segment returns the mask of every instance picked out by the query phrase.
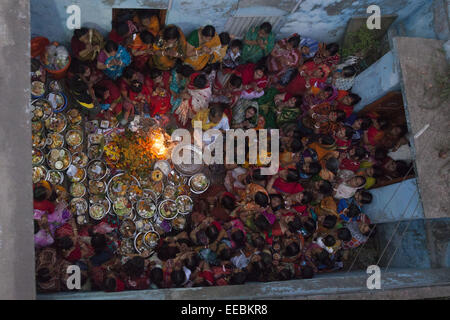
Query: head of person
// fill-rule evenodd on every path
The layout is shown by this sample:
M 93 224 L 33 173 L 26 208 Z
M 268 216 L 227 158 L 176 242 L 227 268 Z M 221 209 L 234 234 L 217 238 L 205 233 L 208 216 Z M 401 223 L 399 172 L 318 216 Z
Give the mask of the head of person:
M 71 71 L 75 74 L 83 77 L 88 78 L 91 76 L 91 70 L 89 66 L 79 60 L 73 59 L 70 67 Z
M 123 70 L 122 78 L 123 78 L 129 81 L 136 80 L 138 79 L 138 72 L 135 70 L 129 67 L 128 67 Z
M 235 199 L 230 196 L 226 195 L 222 197 L 221 202 L 220 202 L 222 207 L 226 209 L 231 211 L 235 209 L 236 207 L 236 203 Z
M 353 93 L 349 93 L 349 94 L 342 98 L 341 102 L 346 105 L 349 106 L 353 106 L 360 102 L 361 101 L 361 97 L 358 95 Z
M 38 202 L 46 200 L 48 197 L 48 189 L 43 186 L 36 186 L 33 191 L 33 199 Z
M 366 178 L 363 176 L 355 176 L 347 180 L 347 185 L 353 188 L 359 188 L 363 187 L 366 183 Z
M 134 92 L 134 93 L 138 93 L 142 92 L 143 86 L 143 84 L 138 80 L 134 80 L 131 82 L 130 89 L 130 90 Z
M 261 24 L 258 31 L 258 36 L 262 38 L 265 38 L 269 36 L 272 31 L 272 26 L 269 22 L 265 22 Z
M 288 99 L 287 103 L 287 107 L 292 108 L 296 107 L 299 108 L 303 103 L 303 97 L 300 95 L 296 95 L 298 96 L 292 96 L 292 97 Z
M 162 81 L 163 75 L 162 71 L 157 69 L 152 69 L 150 72 L 150 78 L 156 82 L 158 82 Z
M 293 139 L 291 142 L 290 147 L 291 148 L 289 148 L 292 153 L 298 153 L 304 150 L 304 147 L 302 142 L 301 139 Z
M 155 43 L 155 39 L 156 40 L 153 34 L 145 30 L 140 33 L 140 37 L 143 43 L 149 45 Z
M 297 216 L 295 216 L 293 220 L 288 223 L 288 228 L 290 232 L 295 233 L 299 231 L 303 226 L 301 219 Z
M 150 279 L 151 283 L 155 284 L 158 288 L 162 287 L 163 281 L 163 270 L 159 267 L 155 267 L 151 269 L 150 274 Z
M 176 72 L 185 78 L 189 78 L 195 71 L 190 65 L 184 64 L 179 64 L 176 68 Z
M 209 241 L 209 243 L 211 243 L 213 242 L 218 238 L 219 232 L 216 226 L 212 224 L 213 225 L 208 226 L 205 230 L 206 236 L 208 237 Z
M 369 204 L 372 202 L 373 198 L 372 194 L 368 191 L 364 190 L 358 190 L 355 194 L 355 199 L 358 203 L 365 204 Z
M 284 281 L 291 280 L 293 277 L 293 275 L 291 270 L 285 267 L 278 272 L 278 277 L 280 281 Z
M 339 169 L 339 166 L 340 164 L 338 159 L 334 157 L 330 157 L 326 162 L 326 166 L 325 164 L 326 169 L 333 173 L 335 175 L 336 175 Z
M 223 116 L 224 112 L 224 106 L 221 104 L 214 104 L 210 107 L 209 114 L 209 118 L 210 122 L 215 123 L 219 123 L 221 120 Z
M 329 114 L 329 120 L 333 122 L 343 122 L 346 118 L 346 114 L 344 111 L 340 110 L 335 110 L 337 111 L 331 111 Z
M 339 44 L 335 43 L 331 43 L 327 45 L 326 44 L 325 56 L 330 57 L 330 56 L 334 56 L 338 53 L 340 46 L 339 48 Z
M 322 90 L 320 90 L 320 91 L 317 95 L 319 99 L 324 101 L 330 98 L 332 95 L 334 91 L 332 86 L 327 86 Z
M 254 197 L 255 203 L 259 205 L 260 207 L 265 208 L 269 205 L 269 198 L 266 193 L 260 192 L 256 192 L 256 193 Z
M 228 261 L 230 260 L 232 256 L 232 252 L 230 248 L 226 247 L 225 247 L 219 251 L 218 256 L 221 261 Z
M 186 275 L 184 271 L 182 270 L 173 270 L 170 275 L 173 286 L 173 287 L 177 288 L 182 286 L 186 279 Z
M 296 202 L 302 205 L 306 205 L 312 202 L 313 198 L 314 198 L 312 193 L 308 191 L 304 191 L 295 194 L 294 198 Z
M 331 235 L 327 235 L 323 240 L 324 245 L 328 247 L 332 247 L 336 242 L 335 238 Z
M 265 216 L 261 214 L 260 214 L 255 217 L 254 222 L 255 226 L 261 231 L 269 231 L 271 227 L 270 223 L 269 222 Z
M 95 233 L 91 238 L 91 245 L 96 253 L 101 253 L 107 246 L 107 240 L 105 235 L 103 234 L 99 234 Z
M 319 193 L 320 193 L 325 196 L 329 196 L 331 195 L 333 190 L 332 185 L 329 181 L 325 180 L 321 180 L 319 183 L 319 190 L 318 188 Z
M 317 225 L 315 220 L 311 218 L 308 218 L 302 223 L 303 225 L 304 232 L 305 230 L 307 234 L 305 235 L 308 237 L 312 235 L 316 230 Z
M 229 82 L 228 82 L 231 87 L 236 89 L 241 87 L 242 83 L 242 78 L 234 74 L 232 75 L 231 76 Z
M 270 202 L 272 210 L 275 212 L 284 207 L 284 202 L 282 196 L 278 194 L 271 194 L 270 197 Z
M 300 178 L 300 176 L 299 171 L 295 169 L 288 169 L 280 171 L 280 177 L 284 180 L 288 182 L 298 182 Z
M 346 217 L 352 218 L 357 217 L 360 213 L 361 215 L 361 210 L 353 203 L 349 205 L 346 215 L 348 216 Z
M 208 81 L 205 75 L 206 74 L 198 74 L 193 81 L 193 86 L 197 89 L 204 89 L 207 85 Z
M 315 78 L 320 78 L 318 79 L 325 77 L 326 75 L 325 70 L 324 72 L 323 68 L 319 67 L 320 68 L 316 68 L 312 73 L 312 77 Z
M 140 23 L 145 27 L 151 27 L 152 23 L 152 17 L 157 17 L 156 15 L 149 12 L 143 11 L 139 13 L 138 16 Z
M 337 222 L 337 217 L 334 215 L 328 215 L 323 219 L 322 226 L 325 228 L 330 229 L 334 228 Z
M 89 29 L 84 27 L 79 29 L 74 30 L 74 36 L 79 40 L 87 43 L 89 40 Z
M 109 40 L 106 43 L 104 48 L 107 53 L 111 56 L 115 56 L 117 54 L 118 48 L 118 44 L 113 41 Z
M 287 44 L 288 48 L 293 49 L 294 49 L 298 48 L 301 40 L 301 38 L 298 34 L 294 34 L 288 39 Z
M 130 33 L 130 28 L 127 22 L 124 22 L 117 25 L 115 30 L 116 30 L 117 35 L 118 35 L 122 38 L 127 37 Z
M 257 79 L 261 79 L 265 74 L 266 70 L 267 70 L 265 65 L 263 64 L 257 64 L 254 71 L 254 78 Z
M 245 244 L 245 235 L 243 231 L 239 229 L 234 231 L 233 231 L 231 235 L 231 240 L 234 241 L 237 247 L 238 248 L 242 248 Z
M 261 236 L 256 237 L 253 241 L 253 246 L 260 251 L 264 249 L 265 243 L 265 241 L 263 237 Z
M 104 101 L 110 97 L 110 93 L 108 89 L 107 88 L 103 86 L 98 85 L 94 87 L 94 92 L 95 96 L 100 102 L 103 101 Z
M 241 40 L 237 39 L 233 39 L 230 43 L 229 47 L 231 51 L 235 54 L 236 54 L 242 50 L 243 46 L 243 42 Z
M 172 45 L 176 43 L 180 37 L 180 33 L 177 27 L 173 25 L 169 25 L 164 28 L 162 35 L 163 40 L 167 42 L 170 45 Z
M 367 155 L 367 152 L 365 148 L 360 146 L 355 146 L 357 147 L 352 148 L 349 153 L 350 153 L 350 157 L 351 156 L 356 160 L 360 160 L 364 159 Z
M 339 139 L 346 140 L 351 139 L 353 135 L 353 128 L 349 126 L 345 125 L 347 126 L 342 126 L 337 130 L 336 135 Z
M 70 250 L 72 247 L 73 249 L 74 244 L 72 240 L 69 236 L 65 236 L 59 239 L 58 238 L 57 244 L 58 248 L 62 250 Z
M 353 127 L 357 130 L 361 130 L 365 131 L 370 128 L 370 127 L 372 124 L 372 120 L 368 117 L 358 117 L 353 124 Z
M 402 137 L 409 132 L 406 125 L 396 125 L 398 126 L 393 126 L 389 131 L 389 133 L 393 136 L 398 137 Z
M 183 260 L 184 266 L 192 271 L 193 271 L 198 267 L 200 263 L 200 259 L 198 255 L 196 254 L 194 254 Z
M 255 117 L 257 113 L 257 109 L 255 107 L 251 106 L 247 108 L 245 112 L 245 118 L 246 120 L 250 120 L 254 118 Z
M 123 266 L 123 269 L 126 275 L 133 278 L 134 277 L 139 277 L 144 272 L 145 266 L 145 259 L 139 256 L 136 256 L 126 262 Z
M 347 66 L 343 68 L 342 72 L 342 76 L 345 78 L 350 78 L 356 75 L 357 71 L 355 67 L 352 64 L 351 66 Z
M 243 271 L 239 271 L 235 273 L 230 277 L 230 285 L 241 285 L 245 283 L 247 276 L 245 272 Z
M 375 155 L 374 153 L 375 160 L 379 161 L 383 161 L 387 156 L 388 152 L 389 151 L 384 148 L 383 148 L 380 147 L 375 149 Z
M 203 38 L 206 42 L 212 40 L 216 33 L 215 29 L 212 25 L 208 25 L 204 27 L 203 27 L 201 31 L 201 34 Z
M 321 167 L 320 163 L 316 162 L 310 162 L 312 163 L 306 162 L 305 162 L 301 168 L 301 170 L 300 171 L 304 173 L 312 176 L 317 174 L 320 172 L 321 168 Z
M 352 238 L 351 232 L 347 228 L 343 227 L 344 228 L 339 228 L 337 231 L 337 238 L 345 242 L 350 241 Z
M 300 252 L 300 248 L 297 242 L 291 242 L 286 248 L 284 253 L 286 256 L 291 257 L 295 256 Z
M 112 292 L 116 291 L 117 286 L 117 282 L 115 277 L 111 276 L 108 276 L 104 279 L 103 286 L 104 291 L 108 292 Z
M 231 40 L 230 36 L 228 32 L 223 32 L 219 34 L 220 41 L 222 46 L 226 46 L 229 45 Z
M 261 174 L 261 169 L 258 168 L 258 169 L 253 170 L 252 175 L 252 180 L 254 181 L 263 182 L 267 181 L 267 176 Z

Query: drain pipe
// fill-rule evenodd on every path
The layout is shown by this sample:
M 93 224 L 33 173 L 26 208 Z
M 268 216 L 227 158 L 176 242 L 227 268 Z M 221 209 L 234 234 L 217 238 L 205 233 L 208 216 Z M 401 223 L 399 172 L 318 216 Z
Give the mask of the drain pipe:
M 294 10 L 291 10 L 290 14 L 292 14 L 297 10 L 300 5 L 304 0 L 298 0 L 298 1 L 293 9 Z

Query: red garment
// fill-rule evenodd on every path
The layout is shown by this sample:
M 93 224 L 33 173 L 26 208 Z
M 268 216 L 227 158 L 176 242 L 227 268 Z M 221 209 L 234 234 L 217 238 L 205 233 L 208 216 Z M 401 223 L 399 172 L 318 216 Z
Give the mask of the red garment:
M 360 162 L 359 161 L 355 161 L 348 158 L 346 158 L 341 161 L 339 168 L 340 170 L 344 169 L 352 171 L 356 173 L 358 170 L 360 166 Z
M 163 83 L 163 88 L 165 92 L 164 96 L 158 95 L 155 91 L 158 85 L 154 83 L 153 79 L 149 79 L 149 86 L 151 91 L 150 112 L 150 116 L 153 117 L 157 114 L 165 114 L 170 111 L 171 107 L 170 98 L 170 73 L 166 71 L 162 73 Z
M 47 200 L 39 201 L 34 200 L 33 205 L 34 203 L 34 209 L 45 211 L 49 214 L 53 213 L 55 209 L 55 205 L 51 202 Z
M 113 81 L 109 79 L 106 79 L 99 82 L 97 86 L 106 87 L 110 94 L 108 98 L 102 102 L 105 104 L 111 104 L 121 97 L 121 93 L 119 88 Z
M 75 246 L 75 247 L 71 252 L 66 258 L 67 261 L 72 262 L 72 263 L 77 261 L 81 259 L 81 249 L 79 244 L 77 243 Z
M 211 285 L 215 284 L 214 283 L 214 275 L 212 271 L 210 271 L 206 270 L 199 273 L 198 276 L 203 278 Z
M 287 182 L 281 178 L 277 178 L 272 186 L 279 191 L 290 194 L 295 194 L 303 191 L 305 189 L 299 183 L 295 182 Z
M 338 101 L 349 94 L 349 92 L 347 91 L 342 90 L 338 90 L 338 95 L 336 99 L 337 103 L 336 109 L 344 111 L 346 114 L 346 118 L 348 118 L 353 112 L 354 106 L 349 106 L 344 104 Z
M 264 89 L 268 84 L 268 78 L 265 74 L 262 78 L 256 80 L 254 76 L 256 64 L 252 63 L 248 63 L 248 64 L 241 65 L 236 68 L 236 74 L 241 76 L 242 80 L 242 84 L 243 86 L 247 85 L 256 84 L 258 88 L 262 88 Z M 253 92 L 253 89 L 247 89 L 249 90 L 244 90 L 249 93 Z
M 294 96 L 301 95 L 307 92 L 306 83 L 306 79 L 298 73 L 290 83 L 283 89 L 280 91 L 289 93 Z M 309 61 L 303 65 L 302 70 L 307 74 L 311 76 L 314 71 L 320 66 L 316 65 L 313 61 Z M 326 72 L 323 78 L 310 78 L 309 83 L 310 87 L 314 86 L 316 83 L 325 82 L 328 76 Z
M 291 207 L 296 210 L 299 213 L 304 214 L 306 209 L 307 209 L 307 206 L 301 205 L 298 205 Z
M 86 44 L 78 39 L 77 37 L 73 36 L 71 40 L 71 44 L 72 56 L 78 59 L 79 57 L 79 53 L 84 50 L 86 49 Z
M 115 29 L 112 29 L 108 36 L 108 39 L 118 44 L 122 45 L 126 38 L 124 37 L 119 36 Z

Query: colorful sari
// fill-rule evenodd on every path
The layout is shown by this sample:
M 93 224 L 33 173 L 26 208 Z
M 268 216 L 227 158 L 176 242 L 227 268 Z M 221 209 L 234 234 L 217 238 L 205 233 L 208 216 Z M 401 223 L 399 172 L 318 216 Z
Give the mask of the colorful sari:
M 99 51 L 92 49 L 82 54 L 79 54 L 86 49 L 86 44 L 78 39 L 74 36 L 71 41 L 72 54 L 79 60 L 84 62 L 89 61 L 89 62 L 94 61 L 99 53 Z M 89 29 L 89 41 L 92 47 L 99 46 L 100 50 L 104 48 L 104 39 L 102 35 L 98 31 L 94 29 Z
M 244 86 L 244 90 L 242 92 L 241 97 L 248 99 L 252 99 L 259 98 L 264 95 L 264 90 L 258 92 L 252 87 L 255 86 L 263 89 L 267 87 L 268 83 L 268 78 L 265 74 L 259 79 L 255 79 L 255 72 L 256 64 L 252 63 L 247 64 L 238 66 L 236 69 L 236 74 L 241 76 L 242 80 L 242 85 Z M 245 89 L 245 86 L 251 86 L 247 89 Z
M 126 67 L 130 65 L 131 61 L 131 56 L 123 46 L 119 45 L 118 48 L 117 53 L 113 56 L 107 58 L 104 63 L 106 66 L 114 60 L 114 59 L 119 60 L 123 63 L 122 64 L 118 66 L 116 65 L 108 67 L 106 68 L 108 69 L 103 70 L 106 75 L 111 79 L 113 80 L 117 80 L 122 75 L 123 71 Z
M 290 69 L 298 67 L 298 65 L 302 63 L 302 56 L 301 52 L 299 48 L 288 49 L 287 46 L 289 38 L 281 40 L 277 43 L 269 56 L 267 60 L 267 64 L 269 72 L 271 73 L 273 78 L 272 83 L 278 81 L 283 74 Z
M 188 79 L 183 77 L 181 80 L 178 75 L 178 74 L 174 68 L 172 71 L 172 75 L 170 85 L 170 89 L 173 93 L 178 94 L 180 94 L 185 89 L 188 82 Z M 172 106 L 172 110 L 170 111 L 174 112 L 176 108 L 178 108 L 182 101 L 182 99 L 180 98 L 175 98 L 173 94 L 171 95 L 171 99 L 170 101 Z
M 241 57 L 242 57 L 242 63 L 253 62 L 251 63 L 256 63 L 271 52 L 274 47 L 275 43 L 275 38 L 273 32 L 270 33 L 267 38 L 260 38 L 258 32 L 259 34 L 259 27 L 252 27 L 246 34 L 244 40 L 256 41 L 261 40 L 265 41 L 266 45 L 263 50 L 259 45 L 250 45 L 244 44 Z
M 195 56 L 187 58 L 183 62 L 190 65 L 197 71 L 202 70 L 208 63 L 212 62 L 218 58 L 221 45 L 220 39 L 216 32 L 215 36 L 211 40 L 203 43 L 200 42 L 200 34 L 203 28 L 198 28 L 200 29 L 195 30 L 191 33 L 187 39 L 188 44 L 195 48 L 195 50 L 201 51 L 205 47 L 209 48 L 212 50 L 210 54 L 202 54 Z
M 235 73 L 231 72 L 225 72 L 222 70 L 218 70 L 213 86 L 213 95 L 212 102 L 224 103 L 228 104 L 232 108 L 236 104 L 240 97 L 242 93 L 242 86 L 238 88 L 232 88 L 229 84 L 230 77 Z
M 179 54 L 183 57 L 186 51 L 186 40 L 184 35 L 181 29 L 177 27 L 180 37 L 175 44 L 170 46 L 162 37 L 163 30 L 160 31 L 160 39 L 153 47 L 155 51 L 175 50 Z M 175 65 L 177 58 L 164 55 L 165 56 L 161 56 L 154 54 L 149 61 L 150 67 L 152 67 L 163 71 L 167 71 L 173 68 Z
M 145 51 L 153 48 L 153 44 L 145 44 L 142 40 L 139 34 L 138 34 L 135 39 L 128 47 L 130 50 L 131 54 L 133 54 L 132 51 Z M 133 64 L 137 70 L 142 70 L 149 59 L 151 55 L 152 54 L 145 54 L 141 55 L 133 55 Z
M 274 99 L 277 94 L 281 93 L 275 88 L 271 88 L 267 90 L 266 94 L 257 100 L 260 106 L 260 114 L 265 118 L 266 122 L 266 128 L 272 128 L 279 127 L 286 123 L 295 122 L 301 113 L 301 109 L 294 107 L 284 107 L 279 114 L 277 111 L 277 106 Z M 283 103 L 293 97 L 288 93 L 284 96 Z
M 234 107 L 233 106 L 232 113 L 232 126 L 244 122 L 246 119 L 246 115 L 245 117 L 246 110 L 252 107 L 256 108 L 256 114 L 249 121 L 252 128 L 256 127 L 257 125 L 258 114 L 259 106 L 257 102 L 253 100 L 250 100 L 240 99 Z
M 184 126 L 187 124 L 188 119 L 192 119 L 199 110 L 208 108 L 212 92 L 211 93 L 211 88 L 208 84 L 205 88 L 201 89 L 196 88 L 193 84 L 194 78 L 200 74 L 194 72 L 190 79 L 190 83 L 187 88 L 187 92 L 192 98 L 183 100 L 179 106 L 174 112 L 175 116 L 181 125 Z

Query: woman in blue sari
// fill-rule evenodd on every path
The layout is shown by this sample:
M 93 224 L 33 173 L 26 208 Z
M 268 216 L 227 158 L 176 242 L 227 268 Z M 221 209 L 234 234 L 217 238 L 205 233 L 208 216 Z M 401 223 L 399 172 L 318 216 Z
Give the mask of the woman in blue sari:
M 104 49 L 99 53 L 97 61 L 97 68 L 105 73 L 110 79 L 115 80 L 119 78 L 122 74 L 124 69 L 131 64 L 131 56 L 123 46 L 119 45 L 112 41 L 108 41 L 106 44 Z

